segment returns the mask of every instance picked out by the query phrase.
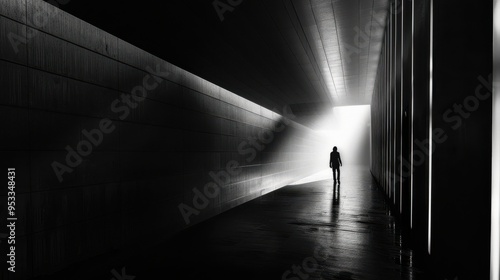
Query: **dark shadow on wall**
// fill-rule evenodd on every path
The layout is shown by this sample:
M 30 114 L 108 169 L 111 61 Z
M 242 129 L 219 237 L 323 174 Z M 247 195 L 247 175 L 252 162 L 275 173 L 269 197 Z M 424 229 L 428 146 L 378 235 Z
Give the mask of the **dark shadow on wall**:
M 15 53 L 8 43 L 0 55 L 2 77 L 0 81 L 6 98 L 0 99 L 3 125 L 18 133 L 3 138 L 1 154 L 6 168 L 15 166 L 17 174 L 17 200 L 19 223 L 17 230 L 17 278 L 22 279 L 51 273 L 96 256 L 118 250 L 128 250 L 154 244 L 189 226 L 311 174 L 315 157 L 314 153 L 301 147 L 313 146 L 316 140 L 310 130 L 297 124 L 280 109 L 274 112 L 240 97 L 139 49 L 115 37 L 60 11 L 33 37 L 28 40 L 23 51 Z M 35 11 L 49 10 L 51 6 L 40 0 L 26 6 L 14 0 L 1 11 L 0 19 L 8 32 L 18 32 L 26 27 L 20 13 L 32 17 Z M 265 149 L 253 148 L 256 157 L 250 160 L 251 141 L 255 138 L 265 144 Z M 280 124 L 284 124 L 281 132 L 274 131 Z M 273 134 L 271 141 L 260 136 Z M 7 214 L 3 209 L 0 218 L 5 219 Z M 17 127 L 11 125 L 16 119 Z

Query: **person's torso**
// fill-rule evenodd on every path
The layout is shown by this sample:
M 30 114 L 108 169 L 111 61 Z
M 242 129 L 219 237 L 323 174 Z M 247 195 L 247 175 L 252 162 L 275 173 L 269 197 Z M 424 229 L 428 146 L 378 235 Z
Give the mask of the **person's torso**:
M 338 165 L 339 163 L 338 161 L 339 157 L 340 157 L 338 152 L 331 152 L 330 157 L 333 164 Z

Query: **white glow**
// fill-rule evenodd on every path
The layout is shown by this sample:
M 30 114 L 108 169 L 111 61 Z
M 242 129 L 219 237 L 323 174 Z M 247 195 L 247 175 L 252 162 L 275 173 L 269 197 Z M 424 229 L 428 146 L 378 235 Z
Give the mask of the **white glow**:
M 490 265 L 490 280 L 500 280 L 500 270 L 499 266 L 500 260 L 500 91 L 500 36 L 500 0 L 494 0 L 493 27 L 493 93 L 492 91 L 493 108 L 492 121 L 493 119 L 492 134 L 492 167 L 491 218 L 491 242 Z
M 498 0 L 494 0 L 494 6 L 493 23 L 494 31 L 493 29 L 494 35 L 494 43 L 497 43 L 498 45 L 498 41 L 500 38 L 498 38 L 500 30 L 500 22 L 499 18 L 500 14 L 500 4 Z M 495 56 L 494 59 L 499 59 L 499 57 Z M 494 48 L 494 50 L 498 50 L 496 49 Z
M 432 136 L 432 130 L 433 122 L 432 115 L 433 109 L 432 111 L 433 89 L 433 30 L 434 26 L 433 13 L 433 0 L 431 0 L 430 5 L 430 65 L 429 95 L 429 151 L 433 149 L 432 145 L 433 141 Z M 429 165 L 428 192 L 429 192 L 428 199 L 428 250 L 429 256 L 431 253 L 431 232 L 432 210 L 432 152 L 429 152 Z
M 325 169 L 312 175 L 304 178 L 300 180 L 290 184 L 288 185 L 297 185 L 309 183 L 319 181 L 327 180 L 331 180 L 332 178 L 332 173 L 331 169 L 327 168 L 329 169 Z
M 321 124 L 316 132 L 321 133 L 323 139 L 321 148 L 326 158 L 321 160 L 326 162 L 324 166 L 328 166 L 329 154 L 332 150 L 333 146 L 337 146 L 339 153 L 340 153 L 343 164 L 362 165 L 369 166 L 369 135 L 370 129 L 369 125 L 371 120 L 370 105 L 361 105 L 357 106 L 346 106 L 334 107 L 331 115 L 327 116 L 324 120 L 321 120 Z

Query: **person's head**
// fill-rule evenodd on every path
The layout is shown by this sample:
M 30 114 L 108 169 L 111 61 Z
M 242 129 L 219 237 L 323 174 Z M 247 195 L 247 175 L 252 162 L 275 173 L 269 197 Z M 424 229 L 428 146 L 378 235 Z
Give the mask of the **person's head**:
M 337 147 L 335 145 L 333 148 L 333 151 L 337 151 Z

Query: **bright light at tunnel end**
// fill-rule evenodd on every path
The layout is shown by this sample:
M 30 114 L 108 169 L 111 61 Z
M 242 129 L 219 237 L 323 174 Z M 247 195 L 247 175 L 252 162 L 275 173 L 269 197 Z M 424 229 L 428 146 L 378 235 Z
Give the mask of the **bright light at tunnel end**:
M 370 155 L 369 142 L 370 125 L 371 121 L 370 105 L 354 105 L 352 106 L 338 106 L 332 108 L 333 115 L 331 121 L 324 124 L 328 125 L 322 129 L 330 131 L 330 136 L 328 142 L 329 146 L 324 148 L 330 152 L 334 146 L 337 146 L 342 158 L 343 164 L 352 164 L 369 166 Z
M 352 165 L 369 167 L 371 154 L 370 147 L 371 109 L 371 105 L 354 105 L 350 106 L 337 106 L 332 108 L 332 113 L 323 115 L 314 121 L 314 131 L 319 135 L 322 140 L 317 146 L 313 147 L 316 153 L 322 155 L 317 160 L 322 168 L 318 169 L 317 173 L 292 183 L 291 185 L 302 184 L 315 181 L 328 180 L 332 179 L 331 169 L 328 166 L 330 153 L 335 145 L 337 147 L 342 159 L 343 166 Z

